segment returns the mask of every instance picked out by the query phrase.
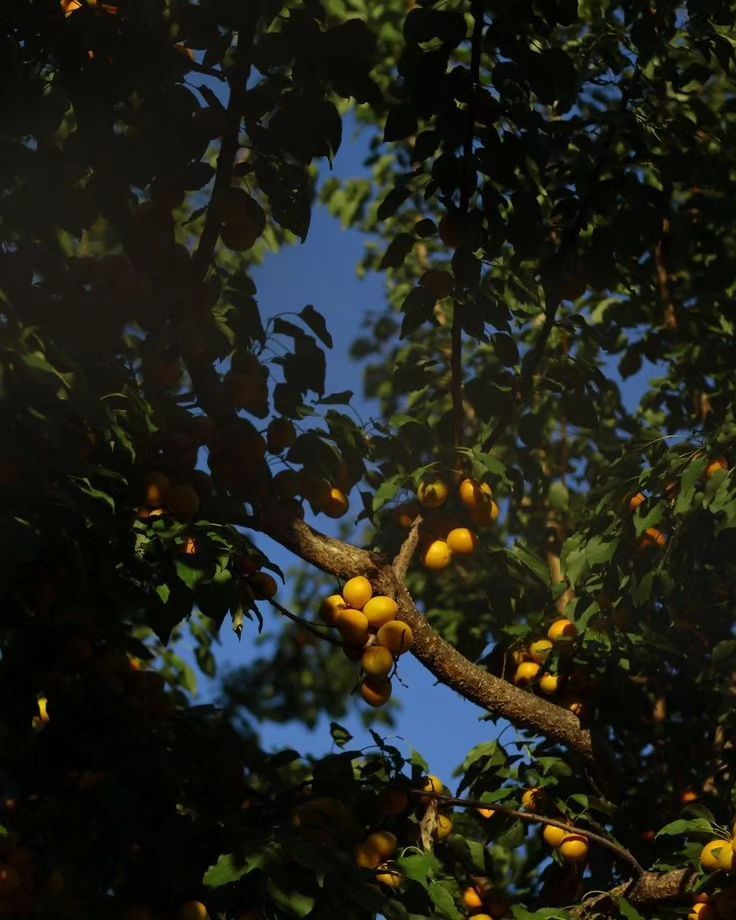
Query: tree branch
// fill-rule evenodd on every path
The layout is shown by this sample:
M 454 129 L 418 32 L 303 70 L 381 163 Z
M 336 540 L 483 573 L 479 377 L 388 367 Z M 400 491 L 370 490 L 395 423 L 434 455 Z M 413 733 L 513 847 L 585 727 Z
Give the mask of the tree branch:
M 421 515 L 417 515 L 413 522 L 406 538 L 392 564 L 397 579 L 401 581 L 405 579 L 408 569 L 419 542 L 419 529 L 423 519 Z
M 269 603 L 282 615 L 311 632 L 315 636 L 333 645 L 344 648 L 344 643 L 322 631 L 318 625 L 312 623 L 304 618 L 297 615 L 290 611 L 274 599 L 270 598 Z
M 435 632 L 415 606 L 405 584 L 397 578 L 395 570 L 380 555 L 347 544 L 318 532 L 301 520 L 293 518 L 276 503 L 270 502 L 260 507 L 259 529 L 312 565 L 344 581 L 358 574 L 368 577 L 376 590 L 395 598 L 399 607 L 398 617 L 410 626 L 414 635 L 413 654 L 438 680 L 496 717 L 507 719 L 519 727 L 544 736 L 567 746 L 591 766 L 600 767 L 598 748 L 590 733 L 570 711 L 520 689 L 471 662 Z
M 435 799 L 440 802 L 466 808 L 489 808 L 501 814 L 518 819 L 527 823 L 536 823 L 556 827 L 569 832 L 583 836 L 588 840 L 610 851 L 621 861 L 633 869 L 637 877 L 641 877 L 645 872 L 632 853 L 612 839 L 603 836 L 578 825 L 574 825 L 530 811 L 521 811 L 494 803 L 446 795 L 441 793 L 425 792 L 421 790 L 412 790 L 413 794 Z

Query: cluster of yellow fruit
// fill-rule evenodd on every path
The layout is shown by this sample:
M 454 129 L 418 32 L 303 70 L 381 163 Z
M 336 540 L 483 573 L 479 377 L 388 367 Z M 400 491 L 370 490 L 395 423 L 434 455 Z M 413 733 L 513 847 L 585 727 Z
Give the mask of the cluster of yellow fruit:
M 396 836 L 391 832 L 383 830 L 370 833 L 363 842 L 356 845 L 353 850 L 354 860 L 359 867 L 374 870 L 376 881 L 386 888 L 393 889 L 399 888 L 405 879 L 391 861 L 397 850 L 398 845 Z
M 534 640 L 527 648 L 516 650 L 512 656 L 517 666 L 514 676 L 514 684 L 525 689 L 537 689 L 546 696 L 555 697 L 564 689 L 566 679 L 564 675 L 543 670 L 544 666 L 555 647 L 564 648 L 565 640 L 573 640 L 577 635 L 577 630 L 573 622 L 566 618 L 558 618 L 549 627 L 546 638 Z M 579 718 L 583 717 L 586 711 L 585 700 L 573 694 L 568 694 L 560 701 Z
M 168 475 L 160 471 L 149 471 L 144 478 L 143 487 L 143 502 L 138 508 L 137 515 L 140 520 L 148 520 L 163 516 L 167 514 L 180 521 L 188 521 L 195 517 L 199 511 L 201 502 L 199 494 L 192 484 L 186 483 L 174 483 Z
M 567 862 L 579 863 L 586 860 L 588 853 L 588 839 L 581 833 L 574 833 L 552 825 L 545 825 L 542 836 L 545 842 Z
M 355 661 L 360 661 L 363 674 L 360 691 L 362 698 L 370 705 L 376 707 L 385 704 L 391 696 L 392 687 L 390 676 L 395 667 L 396 659 L 412 648 L 413 636 L 411 628 L 405 623 L 397 619 L 398 607 L 394 598 L 382 595 L 374 596 L 372 587 L 368 579 L 363 576 L 356 576 L 346 583 L 341 594 L 331 595 L 322 602 L 319 613 L 326 624 L 337 628 L 345 642 L 344 651 L 347 657 Z
M 451 564 L 453 557 L 461 557 L 473 554 L 477 548 L 478 538 L 474 528 L 490 527 L 498 518 L 499 510 L 493 499 L 490 485 L 466 478 L 459 483 L 454 503 L 454 510 L 447 510 L 447 503 L 451 496 L 451 488 L 446 479 L 438 476 L 428 476 L 423 479 L 417 491 L 418 505 L 413 502 L 396 509 L 396 519 L 401 526 L 408 528 L 421 510 L 423 520 L 420 531 L 420 558 L 424 567 L 432 571 L 442 571 Z

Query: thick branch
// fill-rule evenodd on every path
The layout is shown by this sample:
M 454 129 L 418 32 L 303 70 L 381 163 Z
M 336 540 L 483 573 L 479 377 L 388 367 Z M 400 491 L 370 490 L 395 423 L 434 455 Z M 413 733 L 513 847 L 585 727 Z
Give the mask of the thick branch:
M 319 533 L 302 521 L 292 518 L 275 503 L 261 508 L 260 529 L 309 563 L 340 579 L 346 579 L 359 574 L 367 576 L 380 592 L 394 597 L 399 607 L 399 618 L 410 626 L 414 636 L 413 653 L 438 680 L 496 717 L 505 718 L 519 727 L 544 736 L 567 746 L 590 764 L 596 763 L 596 749 L 591 735 L 571 712 L 518 688 L 472 663 L 436 633 L 417 609 L 405 585 L 396 576 L 394 569 L 379 555 L 347 544 Z
M 617 886 L 612 890 L 590 898 L 582 903 L 570 912 L 575 916 L 581 918 L 599 918 L 609 913 L 613 916 L 619 917 L 618 900 L 624 898 L 636 907 L 650 907 L 663 904 L 690 904 L 692 900 L 692 883 L 696 874 L 692 868 L 685 868 L 662 873 L 647 871 L 637 878 Z

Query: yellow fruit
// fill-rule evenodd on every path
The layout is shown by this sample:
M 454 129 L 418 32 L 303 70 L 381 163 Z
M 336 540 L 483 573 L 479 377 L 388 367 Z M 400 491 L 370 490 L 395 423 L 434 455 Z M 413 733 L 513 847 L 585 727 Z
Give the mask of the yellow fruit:
M 643 493 L 639 492 L 632 497 L 629 502 L 629 508 L 632 513 L 636 511 L 641 505 L 645 503 L 646 497 Z
M 349 509 L 349 501 L 346 495 L 339 488 L 331 487 L 328 495 L 320 510 L 327 516 L 333 519 L 338 519 L 344 516 Z
M 494 524 L 500 515 L 500 510 L 496 502 L 491 500 L 485 504 L 471 510 L 470 513 L 471 520 L 479 527 L 488 527 Z
M 48 699 L 44 696 L 39 697 L 37 702 L 38 708 L 38 717 L 41 724 L 46 724 L 49 722 L 48 705 Z
M 209 915 L 207 909 L 203 903 L 198 901 L 188 901 L 181 906 L 177 916 L 177 920 L 209 920 Z
M 447 536 L 447 545 L 452 554 L 463 555 L 469 555 L 475 552 L 477 545 L 477 537 L 472 531 L 466 528 L 461 527 L 451 530 Z
M 443 841 L 452 833 L 453 827 L 453 820 L 449 815 L 438 814 L 437 817 L 437 826 L 436 824 L 435 834 L 438 841 Z
M 446 482 L 441 478 L 434 476 L 428 476 L 420 482 L 417 493 L 418 498 L 423 507 L 428 508 L 438 508 L 445 504 L 449 496 L 449 488 Z
M 169 489 L 166 500 L 166 506 L 171 514 L 176 518 L 180 520 L 187 520 L 195 516 L 199 510 L 200 504 L 200 499 L 198 494 L 191 486 L 185 485 L 173 486 Z
M 342 595 L 336 594 L 328 597 L 322 601 L 319 610 L 319 615 L 324 622 L 330 625 L 335 625 L 336 615 L 338 611 L 347 607 Z
M 649 528 L 639 537 L 638 545 L 641 552 L 647 552 L 654 549 L 660 550 L 664 548 L 668 539 L 661 531 L 656 528 Z
M 531 660 L 539 664 L 544 664 L 553 648 L 553 643 L 548 639 L 542 639 L 532 642 L 529 648 L 528 653 Z
M 360 688 L 361 696 L 365 702 L 374 707 L 379 707 L 385 704 L 391 696 L 392 688 L 390 680 L 383 680 L 370 678 L 366 678 Z
M 386 623 L 396 618 L 398 611 L 398 606 L 394 600 L 387 596 L 380 595 L 372 598 L 364 606 L 363 611 L 368 620 L 370 629 L 375 630 Z
M 368 638 L 368 621 L 362 611 L 350 608 L 343 608 L 336 611 L 335 618 L 335 624 L 346 642 L 351 645 L 363 646 Z
M 146 475 L 144 482 L 145 497 L 145 501 L 148 506 L 152 508 L 157 508 L 163 506 L 166 502 L 167 497 L 171 484 L 169 477 L 164 473 L 156 471 L 152 471 Z
M 458 488 L 458 493 L 460 501 L 465 507 L 471 511 L 482 507 L 489 504 L 492 497 L 492 488 L 486 483 L 479 483 L 466 477 L 460 484 Z
M 393 890 L 397 889 L 403 884 L 404 876 L 395 869 L 388 867 L 381 867 L 381 871 L 376 874 L 376 880 L 380 885 Z
M 396 620 L 392 620 L 380 627 L 377 634 L 377 640 L 378 644 L 385 647 L 395 656 L 403 654 L 411 649 L 413 642 L 413 634 L 411 629 L 406 623 Z
M 269 425 L 267 431 L 266 440 L 268 451 L 272 454 L 278 454 L 291 447 L 294 443 L 296 439 L 296 431 L 292 422 L 289 419 L 281 417 L 273 420 Z
M 728 463 L 726 459 L 722 457 L 710 462 L 706 468 L 705 473 L 705 478 L 709 479 L 718 472 L 728 470 Z
M 275 579 L 265 572 L 256 572 L 247 579 L 247 583 L 253 594 L 255 600 L 270 600 L 275 596 L 278 590 L 278 585 Z
M 704 902 L 700 902 L 693 904 L 688 915 L 688 920 L 715 920 L 722 915 L 717 910 L 712 903 Z M 723 914 L 724 917 L 728 915 Z
M 545 825 L 543 832 L 543 839 L 547 845 L 553 848 L 557 848 L 568 834 L 568 832 L 552 825 Z
M 440 794 L 444 792 L 445 788 L 444 784 L 441 779 L 434 775 L 428 775 L 421 788 L 422 792 L 429 793 L 435 793 Z M 426 805 L 436 800 L 429 796 L 419 796 L 419 801 Z
M 404 790 L 392 787 L 386 787 L 380 794 L 378 800 L 378 808 L 380 813 L 385 816 L 397 816 L 405 812 L 409 804 L 409 796 Z
M 573 638 L 577 636 L 577 630 L 574 624 L 569 619 L 561 618 L 554 621 L 548 629 L 548 637 L 553 643 L 562 638 Z
M 451 563 L 452 553 L 447 543 L 443 540 L 434 540 L 426 547 L 421 556 L 421 560 L 424 567 L 432 571 L 441 571 L 448 567 Z
M 588 852 L 588 844 L 587 840 L 584 836 L 577 834 L 568 834 L 563 839 L 558 848 L 558 851 L 565 861 L 572 862 L 579 862 L 586 859 Z
M 732 867 L 734 855 L 730 842 L 719 839 L 716 839 L 706 844 L 701 852 L 700 860 L 702 868 L 706 871 L 714 871 L 719 870 L 730 871 Z
M 535 662 L 528 661 L 520 663 L 517 668 L 514 677 L 514 683 L 520 687 L 526 687 L 532 684 L 536 679 L 541 669 L 540 665 Z
M 489 808 L 477 808 L 477 812 L 480 817 L 487 820 L 491 819 L 496 813 L 495 809 Z
M 373 595 L 372 587 L 368 579 L 363 576 L 356 576 L 348 581 L 343 588 L 342 595 L 347 605 L 352 608 L 358 610 L 362 610 Z
M 373 849 L 379 855 L 381 863 L 393 856 L 397 849 L 397 840 L 394 834 L 387 831 L 378 831 L 370 834 L 365 841 L 365 845 Z
M 546 695 L 555 695 L 559 690 L 561 683 L 561 677 L 556 674 L 544 673 L 539 681 L 539 689 Z
M 522 794 L 521 803 L 524 808 L 535 813 L 546 803 L 547 795 L 542 788 L 534 787 L 528 789 Z
M 465 906 L 472 911 L 479 909 L 483 906 L 483 900 L 477 889 L 473 887 L 468 887 L 463 893 L 462 899 Z
M 386 648 L 380 645 L 375 645 L 366 649 L 363 654 L 361 662 L 363 670 L 368 677 L 386 679 L 394 667 L 394 658 L 390 651 Z

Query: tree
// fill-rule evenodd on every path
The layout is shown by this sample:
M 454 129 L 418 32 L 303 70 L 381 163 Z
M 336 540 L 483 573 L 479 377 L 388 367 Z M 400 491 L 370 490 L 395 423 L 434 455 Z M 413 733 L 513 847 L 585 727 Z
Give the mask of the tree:
M 0 194 L 0 505 L 3 535 L 0 620 L 0 916 L 72 918 L 422 918 L 735 917 L 732 858 L 735 641 L 733 635 L 736 513 L 734 383 L 733 61 L 733 6 L 720 0 L 644 4 L 621 0 L 458 0 L 366 5 L 360 0 L 116 0 L 8 0 L 0 14 L 2 184 Z M 386 271 L 387 306 L 352 350 L 382 415 L 369 430 L 349 413 L 350 394 L 324 392 L 331 333 L 316 306 L 262 322 L 249 267 L 308 234 L 318 166 L 337 153 L 348 109 L 372 139 L 372 179 L 322 183 L 318 192 L 336 216 L 367 234 L 363 270 Z M 406 651 L 491 718 L 509 720 L 518 735 L 466 751 L 455 797 L 417 755 L 409 760 L 377 731 L 391 716 L 391 679 Z M 189 706 L 196 678 L 179 645 L 188 633 L 202 673 L 215 674 L 214 639 L 229 621 L 245 643 L 255 639 L 267 603 L 285 617 L 277 649 L 231 685 L 223 708 Z M 269 756 L 258 743 L 259 722 L 291 715 L 307 721 L 368 705 L 374 747 L 361 750 L 335 720 L 336 752 L 314 762 L 292 750 Z M 305 563 L 284 603 L 266 535 Z M 634 409 L 622 397 L 622 382 L 643 370 L 651 377 Z M 324 518 L 344 519 L 344 540 L 320 532 Z

